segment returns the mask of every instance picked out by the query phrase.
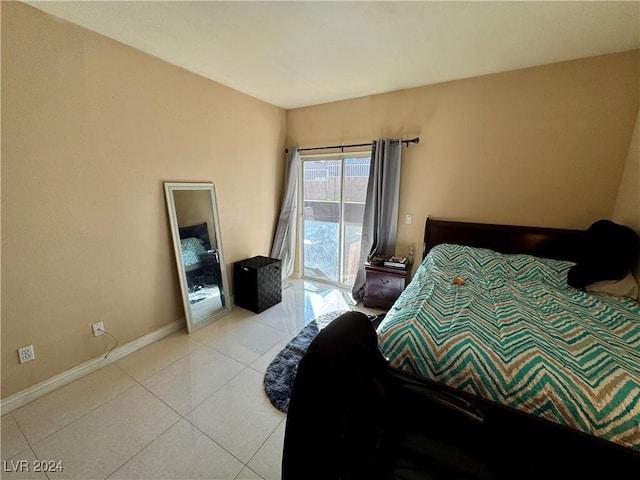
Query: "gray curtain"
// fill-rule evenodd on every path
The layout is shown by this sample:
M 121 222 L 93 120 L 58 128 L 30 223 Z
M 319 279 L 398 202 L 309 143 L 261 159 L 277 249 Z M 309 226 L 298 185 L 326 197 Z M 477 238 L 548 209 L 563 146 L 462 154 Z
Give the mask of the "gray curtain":
M 365 280 L 364 263 L 376 254 L 395 255 L 396 245 L 402 144 L 399 139 L 382 139 L 373 141 L 372 146 L 370 174 L 369 176 L 364 214 L 359 268 L 352 291 L 353 298 L 360 301 L 364 296 L 364 288 Z
M 275 236 L 271 253 L 271 257 L 280 259 L 282 262 L 281 267 L 282 279 L 288 278 L 293 272 L 294 266 L 296 239 L 297 196 L 300 156 L 298 147 L 288 147 L 286 156 L 287 166 L 287 183 Z

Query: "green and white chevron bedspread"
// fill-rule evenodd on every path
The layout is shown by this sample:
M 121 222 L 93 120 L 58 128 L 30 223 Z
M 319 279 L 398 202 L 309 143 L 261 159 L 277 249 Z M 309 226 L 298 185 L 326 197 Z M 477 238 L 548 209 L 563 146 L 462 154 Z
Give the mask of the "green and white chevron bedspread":
M 200 254 L 204 253 L 208 250 L 203 246 L 203 242 L 200 238 L 191 237 L 184 239 L 180 239 L 184 265 L 186 269 L 187 268 L 200 263 Z
M 527 255 L 504 255 L 488 250 L 455 245 L 439 245 L 434 247 L 416 272 L 415 277 L 398 299 L 378 329 L 380 347 L 393 366 L 441 383 L 629 447 L 640 450 L 640 305 L 632 300 L 580 291 L 566 285 L 567 272 L 573 263 L 538 258 Z M 451 284 L 457 276 L 464 278 L 465 285 Z

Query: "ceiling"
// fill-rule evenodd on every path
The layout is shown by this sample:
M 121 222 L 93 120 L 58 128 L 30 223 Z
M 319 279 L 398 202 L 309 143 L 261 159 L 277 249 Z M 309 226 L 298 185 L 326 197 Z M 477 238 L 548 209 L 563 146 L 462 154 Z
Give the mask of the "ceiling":
M 267 102 L 288 109 L 567 60 L 640 48 L 640 2 L 537 2 L 398 2 L 304 2 L 132 1 L 128 2 L 74 1 L 47 2 L 25 1 L 30 5 Z

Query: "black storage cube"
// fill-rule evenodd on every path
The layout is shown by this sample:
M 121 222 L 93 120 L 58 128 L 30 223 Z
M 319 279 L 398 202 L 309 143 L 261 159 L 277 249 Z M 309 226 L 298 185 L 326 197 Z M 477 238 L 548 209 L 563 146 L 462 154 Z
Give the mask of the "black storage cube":
M 262 256 L 257 256 L 234 263 L 234 282 L 235 304 L 254 312 L 259 313 L 282 301 L 281 260 Z

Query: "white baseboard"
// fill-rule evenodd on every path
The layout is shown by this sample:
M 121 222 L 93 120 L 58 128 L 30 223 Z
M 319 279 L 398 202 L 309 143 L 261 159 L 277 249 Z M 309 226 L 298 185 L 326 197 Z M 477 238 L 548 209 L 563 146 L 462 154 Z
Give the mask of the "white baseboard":
M 181 319 L 167 325 L 114 349 L 106 359 L 102 355 L 63 372 L 35 385 L 10 396 L 0 401 L 0 413 L 4 415 L 37 399 L 52 391 L 57 389 L 100 368 L 116 361 L 136 351 L 185 327 L 185 320 Z

